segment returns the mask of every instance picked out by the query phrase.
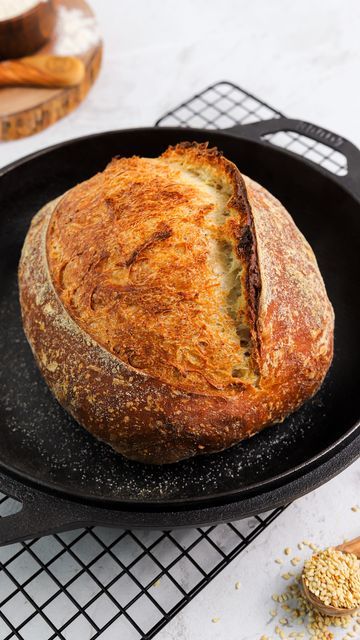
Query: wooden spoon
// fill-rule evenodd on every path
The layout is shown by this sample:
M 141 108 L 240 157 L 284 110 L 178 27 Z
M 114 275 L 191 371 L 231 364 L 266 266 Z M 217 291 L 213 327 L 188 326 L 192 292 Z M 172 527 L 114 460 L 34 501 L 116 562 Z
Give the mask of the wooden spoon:
M 348 608 L 338 608 L 330 605 L 326 605 L 315 595 L 310 591 L 305 583 L 304 576 L 302 574 L 302 588 L 305 596 L 312 606 L 315 609 L 324 615 L 329 616 L 345 616 L 355 614 L 360 608 L 346 609 Z M 336 547 L 337 550 L 346 553 L 351 553 L 355 555 L 360 559 L 360 536 L 350 541 Z
M 85 71 L 83 62 L 78 58 L 71 56 L 65 57 L 49 55 L 39 55 L 0 62 L 0 86 L 30 86 L 53 87 L 60 87 L 73 86 L 78 84 L 83 80 Z

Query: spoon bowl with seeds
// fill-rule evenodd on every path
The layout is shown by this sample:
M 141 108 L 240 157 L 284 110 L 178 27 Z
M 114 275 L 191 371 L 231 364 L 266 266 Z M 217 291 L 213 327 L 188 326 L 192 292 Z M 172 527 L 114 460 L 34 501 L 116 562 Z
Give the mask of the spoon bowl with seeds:
M 356 613 L 360 608 L 360 536 L 335 548 L 330 548 L 315 554 L 305 564 L 301 579 L 303 592 L 311 606 L 325 616 L 348 616 Z

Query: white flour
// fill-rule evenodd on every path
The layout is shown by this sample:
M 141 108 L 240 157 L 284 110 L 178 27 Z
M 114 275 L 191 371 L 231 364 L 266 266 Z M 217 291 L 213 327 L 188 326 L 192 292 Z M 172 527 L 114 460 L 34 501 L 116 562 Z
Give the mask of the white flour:
M 85 15 L 80 9 L 69 9 L 61 5 L 58 10 L 56 30 L 56 38 L 54 48 L 54 52 L 58 55 L 77 55 L 85 52 L 99 41 L 99 35 L 98 26 L 94 17 Z
M 9 19 L 22 14 L 38 4 L 48 0 L 0 0 L 0 21 Z

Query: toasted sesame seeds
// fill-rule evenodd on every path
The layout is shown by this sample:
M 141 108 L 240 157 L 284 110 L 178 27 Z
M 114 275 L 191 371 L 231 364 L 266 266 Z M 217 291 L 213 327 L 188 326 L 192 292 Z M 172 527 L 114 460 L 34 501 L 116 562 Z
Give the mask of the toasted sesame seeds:
M 282 573 L 282 578 L 286 580 L 288 580 L 295 575 L 290 571 L 288 572 L 287 572 L 283 574 Z
M 283 591 L 272 596 L 273 600 L 278 606 L 270 611 L 272 619 L 271 624 L 275 625 L 274 631 L 278 639 L 285 640 L 299 639 L 297 640 L 340 640 L 341 636 L 344 640 L 351 640 L 360 639 L 359 614 L 336 617 L 325 616 L 313 609 L 302 593 L 301 582 L 301 573 L 295 575 L 290 571 L 285 571 L 282 575 L 287 582 Z M 311 551 L 318 550 L 318 546 L 313 542 L 305 541 L 297 544 L 299 551 L 310 549 Z M 337 588 L 342 594 L 347 577 L 338 572 L 338 579 Z M 288 558 L 289 567 L 293 567 L 301 563 L 301 558 L 295 555 L 295 558 Z M 320 584 L 317 589 L 321 598 L 325 587 Z M 308 562 L 326 552 L 317 551 Z M 316 572 L 313 566 L 312 580 L 316 578 Z M 346 636 L 342 635 L 341 630 L 345 630 Z
M 294 566 L 298 565 L 300 562 L 301 561 L 299 557 L 295 557 L 291 559 L 291 564 Z
M 288 556 L 289 555 L 291 554 L 291 549 L 290 547 L 286 547 L 284 550 L 284 554 Z
M 312 556 L 312 558 L 305 563 L 303 575 L 305 583 L 309 590 L 319 598 L 325 605 L 340 608 L 352 609 L 360 607 L 360 565 L 358 560 L 355 555 L 344 553 L 333 548 L 329 548 Z

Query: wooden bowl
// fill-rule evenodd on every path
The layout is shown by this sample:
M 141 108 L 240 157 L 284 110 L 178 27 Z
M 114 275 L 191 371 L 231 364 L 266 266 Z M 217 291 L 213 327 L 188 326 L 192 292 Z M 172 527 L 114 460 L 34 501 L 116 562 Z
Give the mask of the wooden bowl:
M 0 59 L 16 58 L 32 54 L 39 49 L 48 41 L 52 34 L 54 29 L 56 17 L 56 11 L 52 0 L 48 0 L 45 2 L 41 1 L 29 10 L 18 16 L 4 20 L 0 20 Z

